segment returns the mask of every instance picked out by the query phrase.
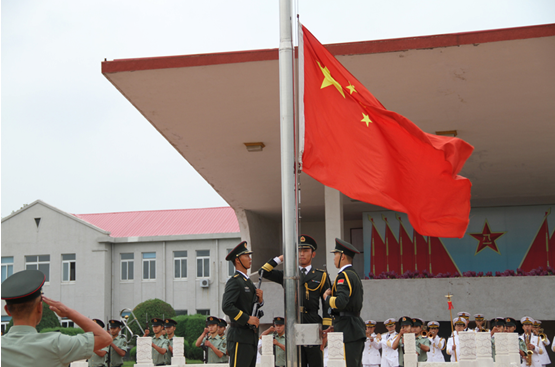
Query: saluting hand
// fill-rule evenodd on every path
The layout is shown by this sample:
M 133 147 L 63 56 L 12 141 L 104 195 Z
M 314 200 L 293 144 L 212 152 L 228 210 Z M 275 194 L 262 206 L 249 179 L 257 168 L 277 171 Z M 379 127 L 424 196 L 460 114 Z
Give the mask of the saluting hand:
M 44 296 L 42 296 L 42 300 L 49 305 L 51 310 L 55 312 L 58 316 L 63 317 L 61 318 L 67 317 L 71 309 L 63 304 L 61 302 L 50 299 Z

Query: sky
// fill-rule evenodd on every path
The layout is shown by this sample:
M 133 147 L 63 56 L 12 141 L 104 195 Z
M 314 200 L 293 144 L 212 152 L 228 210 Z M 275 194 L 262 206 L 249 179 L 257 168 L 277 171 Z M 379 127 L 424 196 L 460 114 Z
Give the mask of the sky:
M 115 59 L 178 55 L 275 48 L 279 48 L 279 1 L 257 0 L 179 0 L 94 0 L 1 0 L 1 217 L 39 199 L 69 213 L 83 214 L 90 213 L 211 207 L 228 205 L 219 195 L 113 86 L 101 73 L 101 61 Z M 420 0 L 377 1 L 373 0 L 298 0 L 293 6 L 305 26 L 324 44 L 441 34 L 555 23 L 555 0 Z

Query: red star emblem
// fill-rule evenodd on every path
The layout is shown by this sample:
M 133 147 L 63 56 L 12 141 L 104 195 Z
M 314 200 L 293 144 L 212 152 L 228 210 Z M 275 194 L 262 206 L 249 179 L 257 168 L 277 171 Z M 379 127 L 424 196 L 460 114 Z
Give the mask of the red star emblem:
M 486 219 L 483 229 L 481 233 L 470 233 L 470 235 L 479 241 L 479 243 L 476 250 L 475 255 L 477 254 L 486 248 L 490 248 L 494 251 L 500 254 L 500 252 L 497 246 L 495 241 L 507 232 L 492 232 Z

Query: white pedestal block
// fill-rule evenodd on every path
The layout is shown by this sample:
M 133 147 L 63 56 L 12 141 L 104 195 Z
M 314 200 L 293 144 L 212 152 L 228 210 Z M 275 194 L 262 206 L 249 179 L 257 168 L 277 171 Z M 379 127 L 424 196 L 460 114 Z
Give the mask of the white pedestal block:
M 137 367 L 153 367 L 152 352 L 152 337 L 137 337 L 137 363 L 134 365 Z
M 413 333 L 408 333 L 403 335 L 403 342 L 405 355 L 410 354 L 416 354 L 415 334 Z
M 344 354 L 343 333 L 339 332 L 328 333 L 328 362 L 327 367 L 345 367 L 346 365 L 345 361 Z
M 274 367 L 275 365 L 275 357 L 272 355 L 262 355 L 260 359 L 260 366 L 263 367 Z
M 416 354 L 416 352 L 413 353 L 415 354 L 409 354 L 405 353 L 404 358 L 404 366 L 407 367 L 417 367 L 418 362 L 418 358 Z

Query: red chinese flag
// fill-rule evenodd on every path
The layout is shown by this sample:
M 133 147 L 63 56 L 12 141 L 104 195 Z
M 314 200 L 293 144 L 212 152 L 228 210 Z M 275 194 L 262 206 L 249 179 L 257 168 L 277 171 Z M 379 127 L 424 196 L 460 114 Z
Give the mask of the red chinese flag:
M 457 175 L 474 148 L 460 139 L 424 133 L 413 123 L 404 117 L 387 109 L 321 45 L 307 29 L 303 27 L 300 62 L 301 66 L 301 91 L 304 103 L 301 120 L 301 140 L 304 133 L 302 160 L 303 171 L 326 186 L 335 188 L 351 198 L 407 214 L 412 225 L 421 235 L 443 237 L 463 237 L 468 224 L 470 207 L 470 180 Z

